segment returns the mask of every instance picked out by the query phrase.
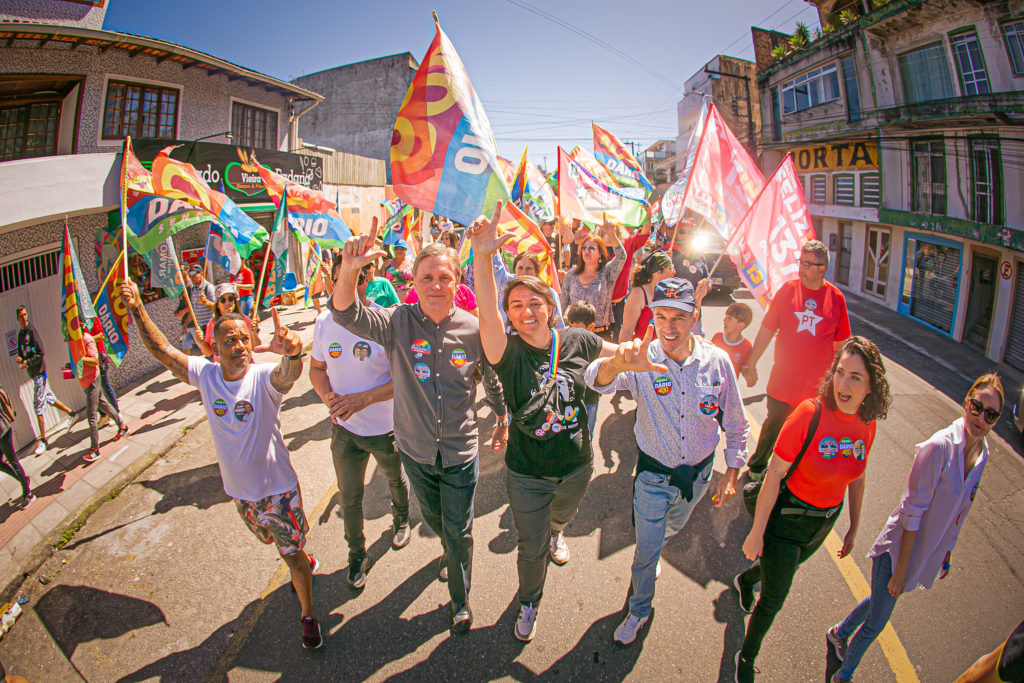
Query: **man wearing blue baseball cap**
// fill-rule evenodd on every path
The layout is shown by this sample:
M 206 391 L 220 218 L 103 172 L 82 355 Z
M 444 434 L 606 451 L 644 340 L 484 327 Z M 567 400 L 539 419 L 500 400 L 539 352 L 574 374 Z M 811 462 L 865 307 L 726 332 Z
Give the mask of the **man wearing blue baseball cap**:
M 653 331 L 649 326 L 644 337 L 620 344 L 614 357 L 594 361 L 585 372 L 585 382 L 598 392 L 609 394 L 622 389 L 629 390 L 638 403 L 634 430 L 639 452 L 633 502 L 636 544 L 632 568 L 632 588 L 628 615 L 615 632 L 614 640 L 621 645 L 630 645 L 650 617 L 659 557 L 666 540 L 680 530 L 710 485 L 714 453 L 724 429 L 726 474 L 719 482 L 713 499 L 715 507 L 720 507 L 735 494 L 738 471 L 745 464 L 748 424 L 728 354 L 710 344 L 699 340 L 691 333 L 699 315 L 692 284 L 682 278 L 667 278 L 657 284 L 650 306 L 653 312 Z

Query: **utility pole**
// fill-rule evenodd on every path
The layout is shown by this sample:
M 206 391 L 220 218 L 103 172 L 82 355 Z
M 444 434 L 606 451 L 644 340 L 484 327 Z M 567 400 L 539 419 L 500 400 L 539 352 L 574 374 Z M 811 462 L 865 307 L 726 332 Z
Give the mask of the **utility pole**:
M 757 160 L 757 153 L 751 102 L 750 77 L 745 75 L 735 74 L 710 69 L 705 66 L 704 72 L 712 76 L 727 77 L 739 79 L 745 81 L 747 94 L 746 98 L 747 120 L 748 125 L 747 138 L 747 148 L 753 159 Z

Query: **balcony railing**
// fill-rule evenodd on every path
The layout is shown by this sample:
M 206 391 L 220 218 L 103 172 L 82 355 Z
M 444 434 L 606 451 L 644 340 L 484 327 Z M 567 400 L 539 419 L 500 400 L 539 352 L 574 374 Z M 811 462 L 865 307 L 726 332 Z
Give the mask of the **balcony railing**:
M 910 127 L 933 126 L 936 119 L 943 119 L 943 125 L 955 126 L 960 125 L 977 125 L 985 119 L 996 124 L 1019 125 L 1024 123 L 1024 91 L 1010 91 L 997 93 L 943 99 L 895 106 L 878 110 L 877 114 L 880 125 Z

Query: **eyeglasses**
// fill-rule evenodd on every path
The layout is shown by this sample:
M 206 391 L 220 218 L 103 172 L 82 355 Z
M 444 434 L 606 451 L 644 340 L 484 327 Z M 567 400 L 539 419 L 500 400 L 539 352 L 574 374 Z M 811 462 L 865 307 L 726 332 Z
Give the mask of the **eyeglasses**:
M 825 263 L 809 262 L 811 261 L 800 260 L 799 265 L 804 268 L 825 267 L 826 265 Z
M 599 251 L 599 247 L 595 245 L 589 245 L 582 247 L 581 251 Z
M 218 302 L 229 303 L 233 303 L 238 300 L 238 297 L 234 295 L 227 295 L 219 298 Z
M 984 421 L 990 425 L 994 425 L 999 419 L 1001 412 L 991 408 L 987 408 L 977 399 L 972 397 L 968 399 L 968 409 L 973 416 L 978 416 L 984 414 Z

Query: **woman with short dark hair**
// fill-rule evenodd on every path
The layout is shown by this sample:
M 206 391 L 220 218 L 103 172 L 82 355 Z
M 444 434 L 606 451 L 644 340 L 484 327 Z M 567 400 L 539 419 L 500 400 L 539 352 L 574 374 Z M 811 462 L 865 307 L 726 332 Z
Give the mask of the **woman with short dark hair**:
M 736 678 L 739 683 L 754 681 L 754 664 L 763 640 L 786 599 L 798 567 L 816 552 L 834 525 L 849 489 L 849 527 L 838 557 L 846 557 L 853 549 L 858 529 L 863 498 L 866 466 L 876 432 L 876 420 L 885 418 L 891 399 L 880 352 L 869 339 L 851 336 L 840 348 L 821 384 L 816 398 L 802 401 L 787 418 L 781 430 L 759 494 L 751 531 L 741 547 L 749 561 L 761 560 L 734 579 L 743 611 L 752 612 L 741 649 L 736 655 Z M 753 586 L 761 581 L 762 592 L 754 607 Z M 785 487 L 780 486 L 785 476 Z

